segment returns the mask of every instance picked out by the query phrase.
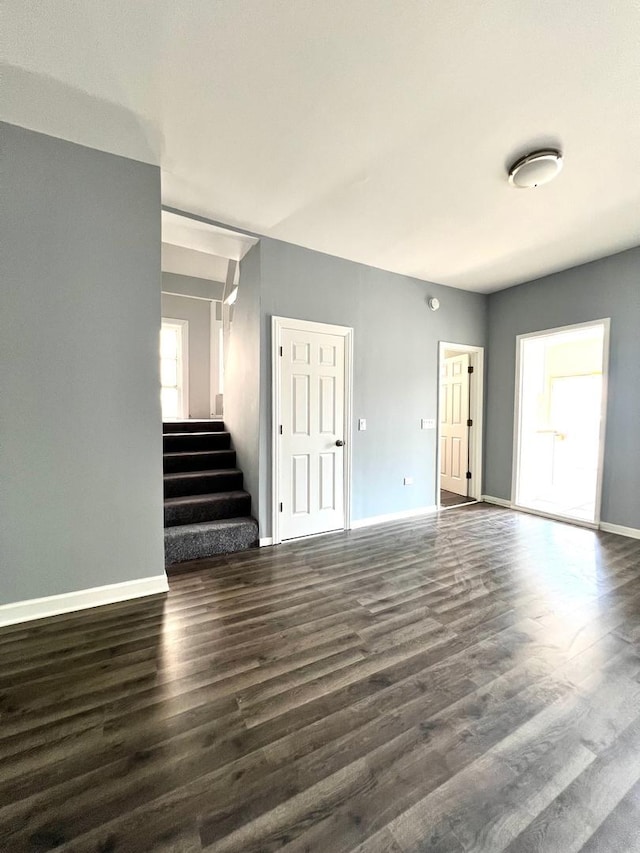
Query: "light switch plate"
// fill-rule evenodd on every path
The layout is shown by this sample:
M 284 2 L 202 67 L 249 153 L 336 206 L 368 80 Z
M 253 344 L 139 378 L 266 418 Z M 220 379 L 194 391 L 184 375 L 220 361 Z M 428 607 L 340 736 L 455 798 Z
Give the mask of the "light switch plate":
M 360 418 L 358 421 L 358 429 L 359 431 L 363 431 L 367 429 L 367 422 L 365 418 Z
M 421 429 L 425 430 L 426 429 L 435 429 L 436 425 L 435 419 L 431 419 L 423 418 L 421 421 Z

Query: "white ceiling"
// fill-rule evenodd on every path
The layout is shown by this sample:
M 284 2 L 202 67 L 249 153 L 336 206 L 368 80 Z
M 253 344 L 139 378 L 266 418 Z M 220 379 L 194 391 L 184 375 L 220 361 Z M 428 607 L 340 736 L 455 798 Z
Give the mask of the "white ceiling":
M 164 204 L 260 233 L 383 268 L 466 289 L 490 291 L 640 244 L 640 5 L 636 0 L 608 3 L 597 0 L 355 0 L 128 0 L 3 0 L 4 83 L 2 117 L 8 121 L 105 150 L 162 165 Z M 505 179 L 506 162 L 537 144 L 559 144 L 565 152 L 564 170 L 554 183 L 532 191 L 511 189 Z

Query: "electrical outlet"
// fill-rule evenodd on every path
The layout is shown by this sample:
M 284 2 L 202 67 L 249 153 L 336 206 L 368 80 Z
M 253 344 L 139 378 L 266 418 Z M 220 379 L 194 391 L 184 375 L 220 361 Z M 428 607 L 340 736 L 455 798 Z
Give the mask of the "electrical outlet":
M 436 425 L 435 419 L 421 418 L 421 429 L 425 430 L 428 429 L 435 429 Z
M 404 485 L 413 485 L 413 477 L 404 477 Z
M 367 428 L 367 422 L 365 418 L 360 418 L 358 421 L 358 430 L 361 431 L 365 431 Z

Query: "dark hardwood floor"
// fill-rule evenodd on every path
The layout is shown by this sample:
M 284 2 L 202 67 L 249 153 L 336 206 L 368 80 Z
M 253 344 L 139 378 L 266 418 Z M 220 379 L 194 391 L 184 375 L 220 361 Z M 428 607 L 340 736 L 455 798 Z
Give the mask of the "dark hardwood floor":
M 202 561 L 197 570 L 173 575 L 169 597 L 141 600 L 0 630 L 0 847 L 1 851 L 192 852 L 205 849 L 222 853 L 461 853 L 465 851 L 628 853 L 640 850 L 640 541 L 591 531 L 479 504 L 429 517 Z

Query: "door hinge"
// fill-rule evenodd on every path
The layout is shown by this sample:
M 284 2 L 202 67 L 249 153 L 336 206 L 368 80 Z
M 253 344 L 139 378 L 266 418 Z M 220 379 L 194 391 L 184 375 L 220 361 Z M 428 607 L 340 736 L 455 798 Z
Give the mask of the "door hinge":
M 468 479 L 468 480 L 472 478 L 472 475 L 470 471 L 467 471 L 466 474 L 466 479 Z
M 473 421 L 472 419 L 468 419 L 467 422 L 467 427 L 472 427 L 473 425 Z
M 279 434 L 282 435 L 283 433 L 283 427 L 281 424 L 279 427 Z
M 474 372 L 474 366 L 469 365 L 467 369 L 468 373 L 471 374 Z
M 281 345 L 279 348 L 279 354 L 281 358 L 283 355 L 283 348 Z
M 280 502 L 279 509 L 280 512 L 283 512 L 283 504 L 284 503 Z

